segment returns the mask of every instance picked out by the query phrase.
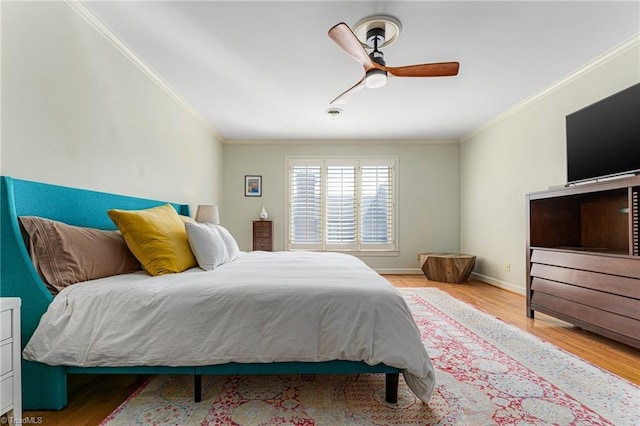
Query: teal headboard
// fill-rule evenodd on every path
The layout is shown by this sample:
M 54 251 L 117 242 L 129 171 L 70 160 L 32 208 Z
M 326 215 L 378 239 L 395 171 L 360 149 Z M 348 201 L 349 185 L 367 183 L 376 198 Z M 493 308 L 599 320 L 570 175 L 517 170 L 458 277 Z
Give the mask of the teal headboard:
M 21 315 L 21 342 L 23 348 L 30 338 L 53 297 L 40 278 L 30 259 L 19 228 L 18 217 L 27 215 L 38 216 L 60 221 L 73 225 L 103 229 L 117 229 L 106 213 L 110 209 L 145 209 L 163 204 L 167 202 L 112 194 L 16 179 L 2 175 L 1 180 L 0 209 L 0 297 L 18 297 L 22 298 Z M 33 362 L 23 361 L 22 366 L 24 395 L 23 402 L 26 409 L 37 402 L 42 405 L 43 399 L 50 398 L 52 393 L 64 395 L 64 401 L 53 401 L 49 406 L 64 406 L 66 402 L 66 373 L 64 367 L 52 367 Z M 171 203 L 180 215 L 189 215 L 189 205 Z M 52 392 L 46 388 L 59 387 L 60 392 Z M 24 386 L 28 383 L 37 383 L 41 386 Z M 38 394 L 38 389 L 42 389 L 42 394 Z

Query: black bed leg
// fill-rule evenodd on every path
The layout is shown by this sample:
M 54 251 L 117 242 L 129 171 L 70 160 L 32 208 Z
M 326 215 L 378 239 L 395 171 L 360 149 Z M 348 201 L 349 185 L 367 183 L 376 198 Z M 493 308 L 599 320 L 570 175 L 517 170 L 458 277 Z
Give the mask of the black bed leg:
M 398 400 L 398 391 L 399 377 L 399 373 L 386 373 L 385 394 L 385 398 L 386 402 L 395 404 Z
M 196 403 L 201 401 L 201 375 L 197 374 L 195 375 L 194 376 L 194 402 L 197 402 Z

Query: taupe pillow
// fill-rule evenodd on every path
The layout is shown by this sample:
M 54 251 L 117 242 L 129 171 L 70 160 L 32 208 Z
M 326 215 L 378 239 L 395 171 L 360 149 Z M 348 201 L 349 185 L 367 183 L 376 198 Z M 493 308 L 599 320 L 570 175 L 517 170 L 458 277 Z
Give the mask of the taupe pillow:
M 73 226 L 61 222 L 34 216 L 24 216 L 19 218 L 29 237 L 30 246 L 29 250 L 35 265 L 43 280 L 54 295 L 65 287 L 75 283 L 121 274 L 133 272 L 141 269 L 141 265 L 128 248 L 121 234 L 117 231 L 108 231 L 91 228 Z

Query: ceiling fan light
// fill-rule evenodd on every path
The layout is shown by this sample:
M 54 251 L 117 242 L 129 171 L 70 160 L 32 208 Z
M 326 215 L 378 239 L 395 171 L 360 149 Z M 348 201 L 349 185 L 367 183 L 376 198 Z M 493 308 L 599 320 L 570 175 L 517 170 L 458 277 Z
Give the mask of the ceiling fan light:
M 387 72 L 382 70 L 375 69 L 368 72 L 365 78 L 365 83 L 368 88 L 379 88 L 385 85 L 387 81 Z

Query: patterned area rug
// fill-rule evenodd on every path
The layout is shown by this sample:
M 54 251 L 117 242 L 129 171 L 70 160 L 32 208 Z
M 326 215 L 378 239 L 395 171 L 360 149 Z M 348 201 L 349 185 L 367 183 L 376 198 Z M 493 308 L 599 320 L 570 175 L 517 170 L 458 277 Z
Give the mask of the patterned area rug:
M 154 376 L 146 382 L 104 421 L 103 425 L 430 425 L 640 425 L 640 387 L 607 372 L 451 297 L 437 288 L 400 289 L 407 301 L 421 331 L 423 340 L 437 370 L 437 387 L 430 402 L 426 404 L 414 397 L 400 377 L 399 404 L 389 404 L 384 401 L 384 375 L 305 375 L 202 377 L 203 401 L 195 404 L 192 399 L 193 379 L 189 376 Z

